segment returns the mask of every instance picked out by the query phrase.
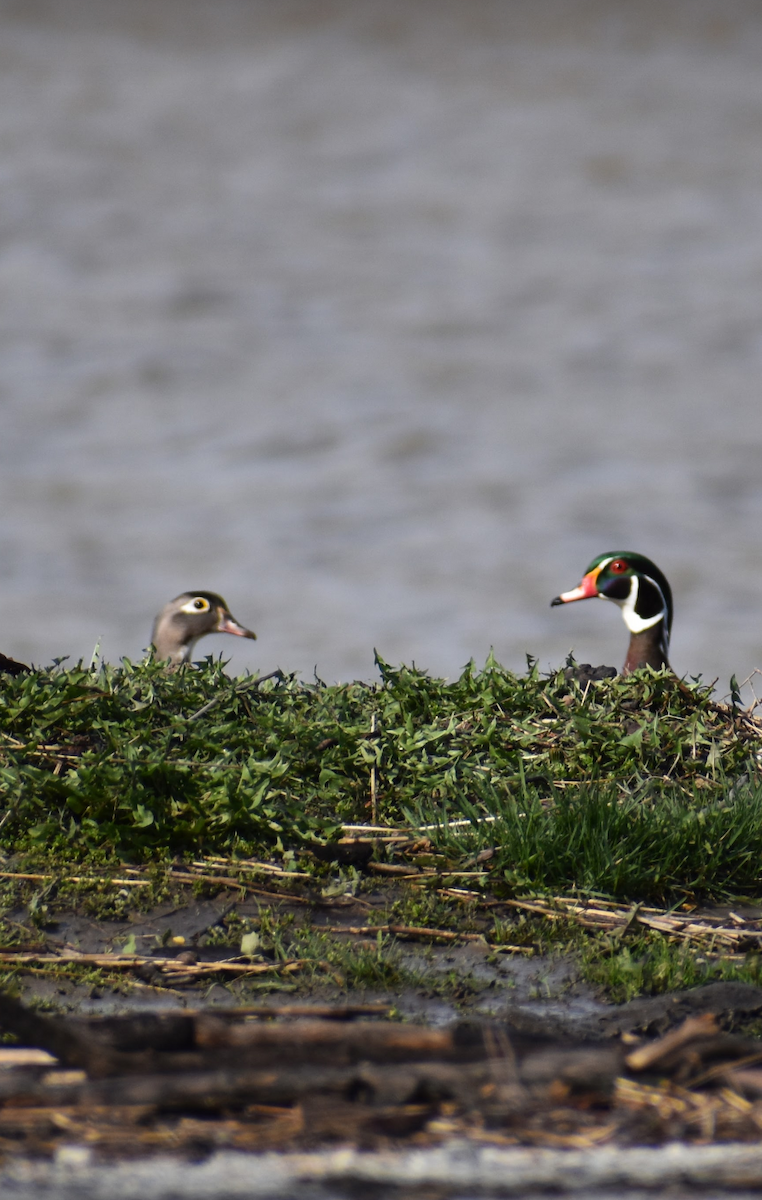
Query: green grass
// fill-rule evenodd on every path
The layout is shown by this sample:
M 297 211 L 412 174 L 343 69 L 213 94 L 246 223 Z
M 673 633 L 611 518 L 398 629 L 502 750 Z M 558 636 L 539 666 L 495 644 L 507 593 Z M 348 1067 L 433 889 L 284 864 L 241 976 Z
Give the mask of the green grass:
M 611 945 L 610 939 L 587 939 L 580 953 L 582 974 L 589 982 L 599 985 L 612 1002 L 623 1003 L 643 994 L 656 995 L 722 981 L 738 981 L 762 986 L 762 963 L 758 954 L 748 954 L 743 962 L 714 954 L 701 953 L 696 948 L 673 944 L 659 934 L 648 934 L 632 940 L 631 944 L 621 946 Z
M 526 676 L 515 676 L 490 659 L 480 672 L 470 664 L 453 683 L 382 663 L 378 684 L 305 684 L 293 679 L 228 678 L 221 663 L 208 659 L 198 667 L 168 671 L 159 662 L 50 669 L 3 681 L 0 693 L 0 850 L 54 852 L 72 858 L 96 854 L 141 860 L 208 853 L 269 854 L 337 838 L 341 824 L 370 821 L 370 772 L 375 774 L 379 821 L 395 826 L 435 826 L 429 835 L 452 868 L 467 866 L 482 848 L 496 851 L 484 870 L 493 889 L 577 890 L 635 899 L 756 894 L 761 890 L 762 804 L 753 728 L 713 703 L 705 686 L 687 687 L 668 672 L 645 671 L 582 688 L 559 672 L 546 679 L 531 662 Z
M 495 798 L 492 808 L 497 820 L 484 824 L 482 810 L 466 804 L 452 807 L 449 817 L 470 816 L 472 823 L 464 829 L 445 823 L 434 834 L 436 845 L 451 861 L 473 859 L 480 850 L 494 849 L 489 880 L 494 889 L 500 882 L 512 891 L 569 891 L 624 900 L 636 898 L 665 904 L 688 898 L 717 899 L 759 894 L 762 877 L 762 787 L 756 782 L 742 784 L 728 800 L 729 788 L 706 799 L 703 791 L 686 796 L 672 786 L 624 795 L 615 786 L 600 784 L 561 791 L 549 808 L 531 793 L 518 800 Z M 432 821 L 434 812 L 421 812 Z

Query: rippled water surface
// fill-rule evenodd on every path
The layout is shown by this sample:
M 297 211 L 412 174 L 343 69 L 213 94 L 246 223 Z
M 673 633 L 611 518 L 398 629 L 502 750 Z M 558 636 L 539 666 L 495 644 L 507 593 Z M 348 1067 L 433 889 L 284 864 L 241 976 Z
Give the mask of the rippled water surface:
M 557 664 L 572 646 L 580 659 L 620 664 L 627 635 L 615 607 L 593 603 L 550 611 L 549 603 L 601 550 L 632 548 L 653 556 L 672 581 L 677 607 L 672 659 L 678 672 L 727 679 L 762 666 L 762 9 L 732 0 L 324 0 L 8 0 L 0 3 L 0 649 L 26 659 L 89 656 L 98 638 L 107 658 L 141 654 L 160 604 L 188 586 L 219 590 L 261 640 L 210 639 L 207 649 L 232 653 L 234 669 L 287 669 L 334 678 L 373 676 L 373 650 L 447 674 L 490 650 L 516 668 L 528 652 Z

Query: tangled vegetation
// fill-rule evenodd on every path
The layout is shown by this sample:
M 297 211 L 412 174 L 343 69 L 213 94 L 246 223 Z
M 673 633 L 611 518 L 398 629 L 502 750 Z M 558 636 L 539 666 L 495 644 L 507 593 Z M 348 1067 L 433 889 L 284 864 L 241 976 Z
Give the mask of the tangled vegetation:
M 665 670 L 584 683 L 572 666 L 545 678 L 531 662 L 525 676 L 516 676 L 490 659 L 480 671 L 471 664 L 452 682 L 379 662 L 379 683 L 306 684 L 285 676 L 229 678 L 220 662 L 210 660 L 169 672 L 158 662 L 66 668 L 65 664 L 2 681 L 0 692 L 0 847 L 8 851 L 53 845 L 143 859 L 178 854 L 264 854 L 336 841 L 344 824 L 367 824 L 422 829 L 451 862 L 490 852 L 489 883 L 511 889 L 575 889 L 618 897 L 723 896 L 756 893 L 762 852 L 762 795 L 757 772 L 758 726 L 740 707 L 716 705 L 702 685 L 688 686 Z

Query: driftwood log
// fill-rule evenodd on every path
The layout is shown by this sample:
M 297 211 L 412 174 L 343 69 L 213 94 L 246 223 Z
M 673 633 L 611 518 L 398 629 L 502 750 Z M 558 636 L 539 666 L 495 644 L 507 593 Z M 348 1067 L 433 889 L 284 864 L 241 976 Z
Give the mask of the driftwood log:
M 762 1133 L 762 1043 L 723 1032 L 713 1014 L 694 1015 L 659 1039 L 614 1038 L 586 1043 L 525 1036 L 501 1022 L 463 1023 L 440 1029 L 382 1020 L 383 1006 L 320 1006 L 321 1017 L 308 1016 L 308 1006 L 290 1006 L 290 1018 L 266 1009 L 154 1013 L 91 1020 L 42 1016 L 0 993 L 0 1028 L 37 1052 L 4 1051 L 20 1064 L 0 1069 L 0 1154 L 21 1145 L 30 1153 L 48 1154 L 61 1136 L 78 1136 L 112 1154 L 219 1146 L 265 1148 L 340 1138 L 365 1145 L 411 1136 L 433 1142 L 456 1133 L 498 1143 L 570 1146 L 673 1137 L 759 1140 Z M 40 1050 L 48 1051 L 55 1061 L 40 1062 Z

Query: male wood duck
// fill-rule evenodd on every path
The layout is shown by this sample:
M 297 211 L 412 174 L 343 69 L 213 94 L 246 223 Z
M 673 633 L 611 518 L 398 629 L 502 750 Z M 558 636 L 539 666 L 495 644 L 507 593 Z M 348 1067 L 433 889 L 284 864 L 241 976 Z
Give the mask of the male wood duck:
M 642 555 L 631 552 L 605 553 L 594 559 L 587 569 L 579 586 L 554 598 L 551 602 L 553 606 L 593 597 L 612 601 L 619 606 L 631 636 L 622 674 L 627 674 L 647 665 L 657 669 L 669 667 L 668 652 L 673 612 L 671 589 L 665 577 L 652 561 Z
M 256 634 L 244 627 L 232 616 L 224 599 L 217 594 L 204 591 L 187 591 L 169 602 L 156 617 L 152 634 L 152 641 L 157 659 L 167 660 L 173 665 L 189 661 L 196 642 L 207 634 L 219 632 L 256 640 Z

